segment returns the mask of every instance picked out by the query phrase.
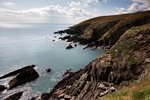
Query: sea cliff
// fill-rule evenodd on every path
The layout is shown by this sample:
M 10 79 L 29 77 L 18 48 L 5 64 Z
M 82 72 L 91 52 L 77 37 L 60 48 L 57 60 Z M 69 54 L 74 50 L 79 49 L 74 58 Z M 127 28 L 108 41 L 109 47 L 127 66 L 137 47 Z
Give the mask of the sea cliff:
M 45 93 L 40 96 L 32 99 L 47 100 L 53 100 L 57 99 L 68 100 L 93 100 L 98 99 L 111 100 L 111 98 L 104 98 L 106 94 L 111 94 L 112 92 L 116 92 L 120 90 L 125 86 L 129 87 L 133 82 L 136 87 L 136 81 L 140 82 L 144 79 L 150 76 L 150 32 L 150 11 L 144 11 L 146 12 L 141 12 L 130 14 L 119 15 L 98 17 L 85 21 L 73 26 L 66 30 L 57 33 L 63 33 L 65 32 L 72 35 L 67 41 L 79 42 L 83 44 L 89 44 L 89 46 L 97 46 L 95 47 L 104 46 L 111 46 L 109 50 L 103 55 L 90 62 L 85 68 L 73 73 L 71 73 L 59 82 L 50 93 Z M 150 92 L 149 92 L 142 98 L 146 99 L 150 96 Z M 132 95 L 130 100 L 134 99 Z M 145 82 L 149 80 L 148 78 Z M 139 99 L 142 100 L 144 99 Z

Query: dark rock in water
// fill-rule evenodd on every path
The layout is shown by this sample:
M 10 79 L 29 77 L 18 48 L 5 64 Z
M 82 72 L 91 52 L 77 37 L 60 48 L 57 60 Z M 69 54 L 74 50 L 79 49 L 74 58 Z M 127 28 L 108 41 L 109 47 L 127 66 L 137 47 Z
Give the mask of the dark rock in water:
M 52 69 L 48 68 L 45 70 L 47 73 L 51 72 L 51 70 Z
M 37 65 L 30 65 L 25 67 L 24 67 L 20 69 L 14 71 L 4 75 L 5 76 L 1 76 L 0 79 L 6 78 L 12 76 L 16 75 L 21 72 L 28 69 L 33 68 Z
M 58 39 L 64 40 L 72 38 L 70 37 L 72 36 L 68 35 L 60 38 Z
M 62 76 L 66 76 L 67 74 L 67 76 L 74 73 L 74 72 L 71 71 L 71 69 L 67 70 L 66 70 Z
M 66 49 L 70 49 L 74 47 L 70 44 L 68 44 L 70 45 L 66 47 Z
M 63 30 L 61 30 L 57 32 L 54 32 L 54 34 L 62 34 L 66 32 Z
M 21 97 L 23 93 L 24 92 L 20 92 L 16 93 L 4 99 L 5 100 L 19 100 Z
M 78 44 L 74 44 L 75 48 L 77 45 Z
M 9 82 L 9 89 L 11 89 L 23 84 L 27 82 L 29 82 L 33 80 L 34 80 L 39 77 L 39 75 L 36 71 L 36 70 L 32 68 L 28 68 L 30 69 L 27 69 L 21 72 L 14 78 Z
M 0 85 L 0 92 L 1 92 L 6 89 L 6 87 L 2 85 Z
M 51 40 L 54 41 L 56 40 Z

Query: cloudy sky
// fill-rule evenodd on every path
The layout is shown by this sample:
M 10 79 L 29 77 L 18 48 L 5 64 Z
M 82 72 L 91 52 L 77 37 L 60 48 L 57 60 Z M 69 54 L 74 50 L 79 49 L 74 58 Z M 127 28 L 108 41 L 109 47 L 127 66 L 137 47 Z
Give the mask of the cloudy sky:
M 94 17 L 99 16 L 117 14 L 129 13 L 134 12 L 148 10 L 150 10 L 150 0 L 0 0 L 0 23 L 10 22 L 11 23 L 73 23 L 77 23 L 83 20 Z

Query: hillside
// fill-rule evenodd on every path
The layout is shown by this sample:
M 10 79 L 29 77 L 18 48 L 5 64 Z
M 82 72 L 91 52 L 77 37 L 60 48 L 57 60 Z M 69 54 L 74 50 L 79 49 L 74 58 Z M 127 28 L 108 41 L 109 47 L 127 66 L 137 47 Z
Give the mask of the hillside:
M 146 12 L 141 12 L 133 14 L 120 15 L 114 16 L 109 16 L 99 17 L 85 21 L 76 25 L 65 31 L 70 34 L 74 34 L 74 36 L 70 38 L 73 41 L 77 41 L 86 43 L 90 43 L 94 42 L 97 46 L 104 45 L 112 45 L 112 47 L 103 55 L 90 62 L 85 68 L 73 73 L 71 73 L 58 83 L 50 93 L 42 94 L 40 98 L 43 100 L 53 100 L 57 99 L 72 100 L 96 100 L 94 99 L 103 100 L 112 100 L 110 99 L 118 100 L 122 100 L 122 95 L 124 95 L 124 90 L 127 95 L 124 100 L 131 100 L 135 98 L 135 100 L 147 100 L 150 96 L 150 85 L 148 84 L 149 80 L 147 77 L 150 77 L 150 72 L 149 74 L 150 68 L 150 11 L 144 11 Z M 143 89 L 144 93 L 141 98 L 138 98 L 138 95 L 141 95 L 138 89 Z M 136 94 L 132 96 L 132 92 Z M 109 42 L 113 40 L 115 42 Z M 125 85 L 127 89 L 124 89 Z M 138 86 L 143 86 L 142 88 Z M 112 94 L 112 92 L 116 92 Z
M 70 28 L 70 29 L 64 31 L 67 32 L 68 34 L 72 34 L 75 35 L 67 40 L 69 41 L 73 41 L 80 42 L 82 44 L 92 44 L 89 46 L 106 46 L 115 44 L 116 42 L 124 32 L 132 27 L 136 26 L 143 25 L 150 22 L 150 11 L 144 11 L 146 12 L 141 12 L 130 14 L 116 15 L 110 16 L 106 16 L 98 17 L 91 19 L 85 21 L 71 27 Z

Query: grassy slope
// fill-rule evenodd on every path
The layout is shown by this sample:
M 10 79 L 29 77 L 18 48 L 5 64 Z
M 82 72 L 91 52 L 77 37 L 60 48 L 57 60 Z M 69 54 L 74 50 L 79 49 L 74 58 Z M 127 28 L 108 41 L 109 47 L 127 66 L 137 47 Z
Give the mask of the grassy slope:
M 150 11 L 144 11 L 146 12 L 142 12 L 130 14 L 117 15 L 111 16 L 106 16 L 98 17 L 91 19 L 87 20 L 76 25 L 70 28 L 73 30 L 80 30 L 76 32 L 76 34 L 80 34 L 79 38 L 81 39 L 90 40 L 93 42 L 99 42 L 106 41 L 107 43 L 104 44 L 108 44 L 108 41 L 114 42 L 112 43 L 114 44 L 116 42 L 125 31 L 134 26 L 137 26 L 145 24 L 150 22 Z
M 144 99 L 148 96 L 149 92 L 149 84 L 147 84 L 150 80 L 145 80 L 145 76 L 150 76 L 150 20 L 150 11 L 145 11 L 147 12 L 142 12 L 133 14 L 125 15 L 109 16 L 94 18 L 83 22 L 79 24 L 72 27 L 71 30 L 78 32 L 81 32 L 77 35 L 81 38 L 85 38 L 87 39 L 93 37 L 95 41 L 99 41 L 104 37 L 113 40 L 116 36 L 116 42 L 110 50 L 105 54 L 89 63 L 85 68 L 77 72 L 70 75 L 61 81 L 54 87 L 53 91 L 51 91 L 50 96 L 57 98 L 62 94 L 71 96 L 75 96 L 75 98 L 79 98 L 79 100 L 91 100 L 102 95 L 99 94 L 106 91 L 99 88 L 99 84 L 109 83 L 110 85 L 112 82 L 114 87 L 119 88 L 125 85 L 131 84 L 134 80 L 138 80 L 140 83 L 134 85 L 134 87 L 131 85 L 131 88 L 126 88 L 108 96 L 103 98 L 110 100 L 114 98 L 114 100 L 122 100 L 121 96 L 128 95 L 124 100 L 128 98 L 132 99 L 141 97 L 143 99 L 138 99 L 140 100 Z M 141 86 L 144 85 L 143 91 Z M 106 88 L 110 88 L 109 84 Z
M 133 84 L 128 87 L 124 87 L 120 90 L 111 94 L 109 94 L 97 100 L 148 100 L 149 97 L 150 99 L 150 83 L 149 85 L 150 81 L 150 78 L 148 77 L 139 82 L 137 81 L 133 83 Z
M 121 64 L 123 66 L 127 65 L 128 66 L 134 67 L 135 66 L 142 66 L 142 69 L 143 67 L 145 71 L 142 73 L 138 81 L 136 81 L 131 85 L 129 87 L 125 87 L 120 90 L 119 91 L 108 95 L 100 99 L 105 100 L 147 100 L 150 95 L 150 74 L 148 73 L 150 70 L 150 62 L 146 62 L 146 59 L 150 59 L 150 24 L 146 24 L 148 25 L 145 25 L 133 28 L 127 31 L 114 46 L 109 52 L 113 57 L 116 61 L 117 59 L 120 65 Z

